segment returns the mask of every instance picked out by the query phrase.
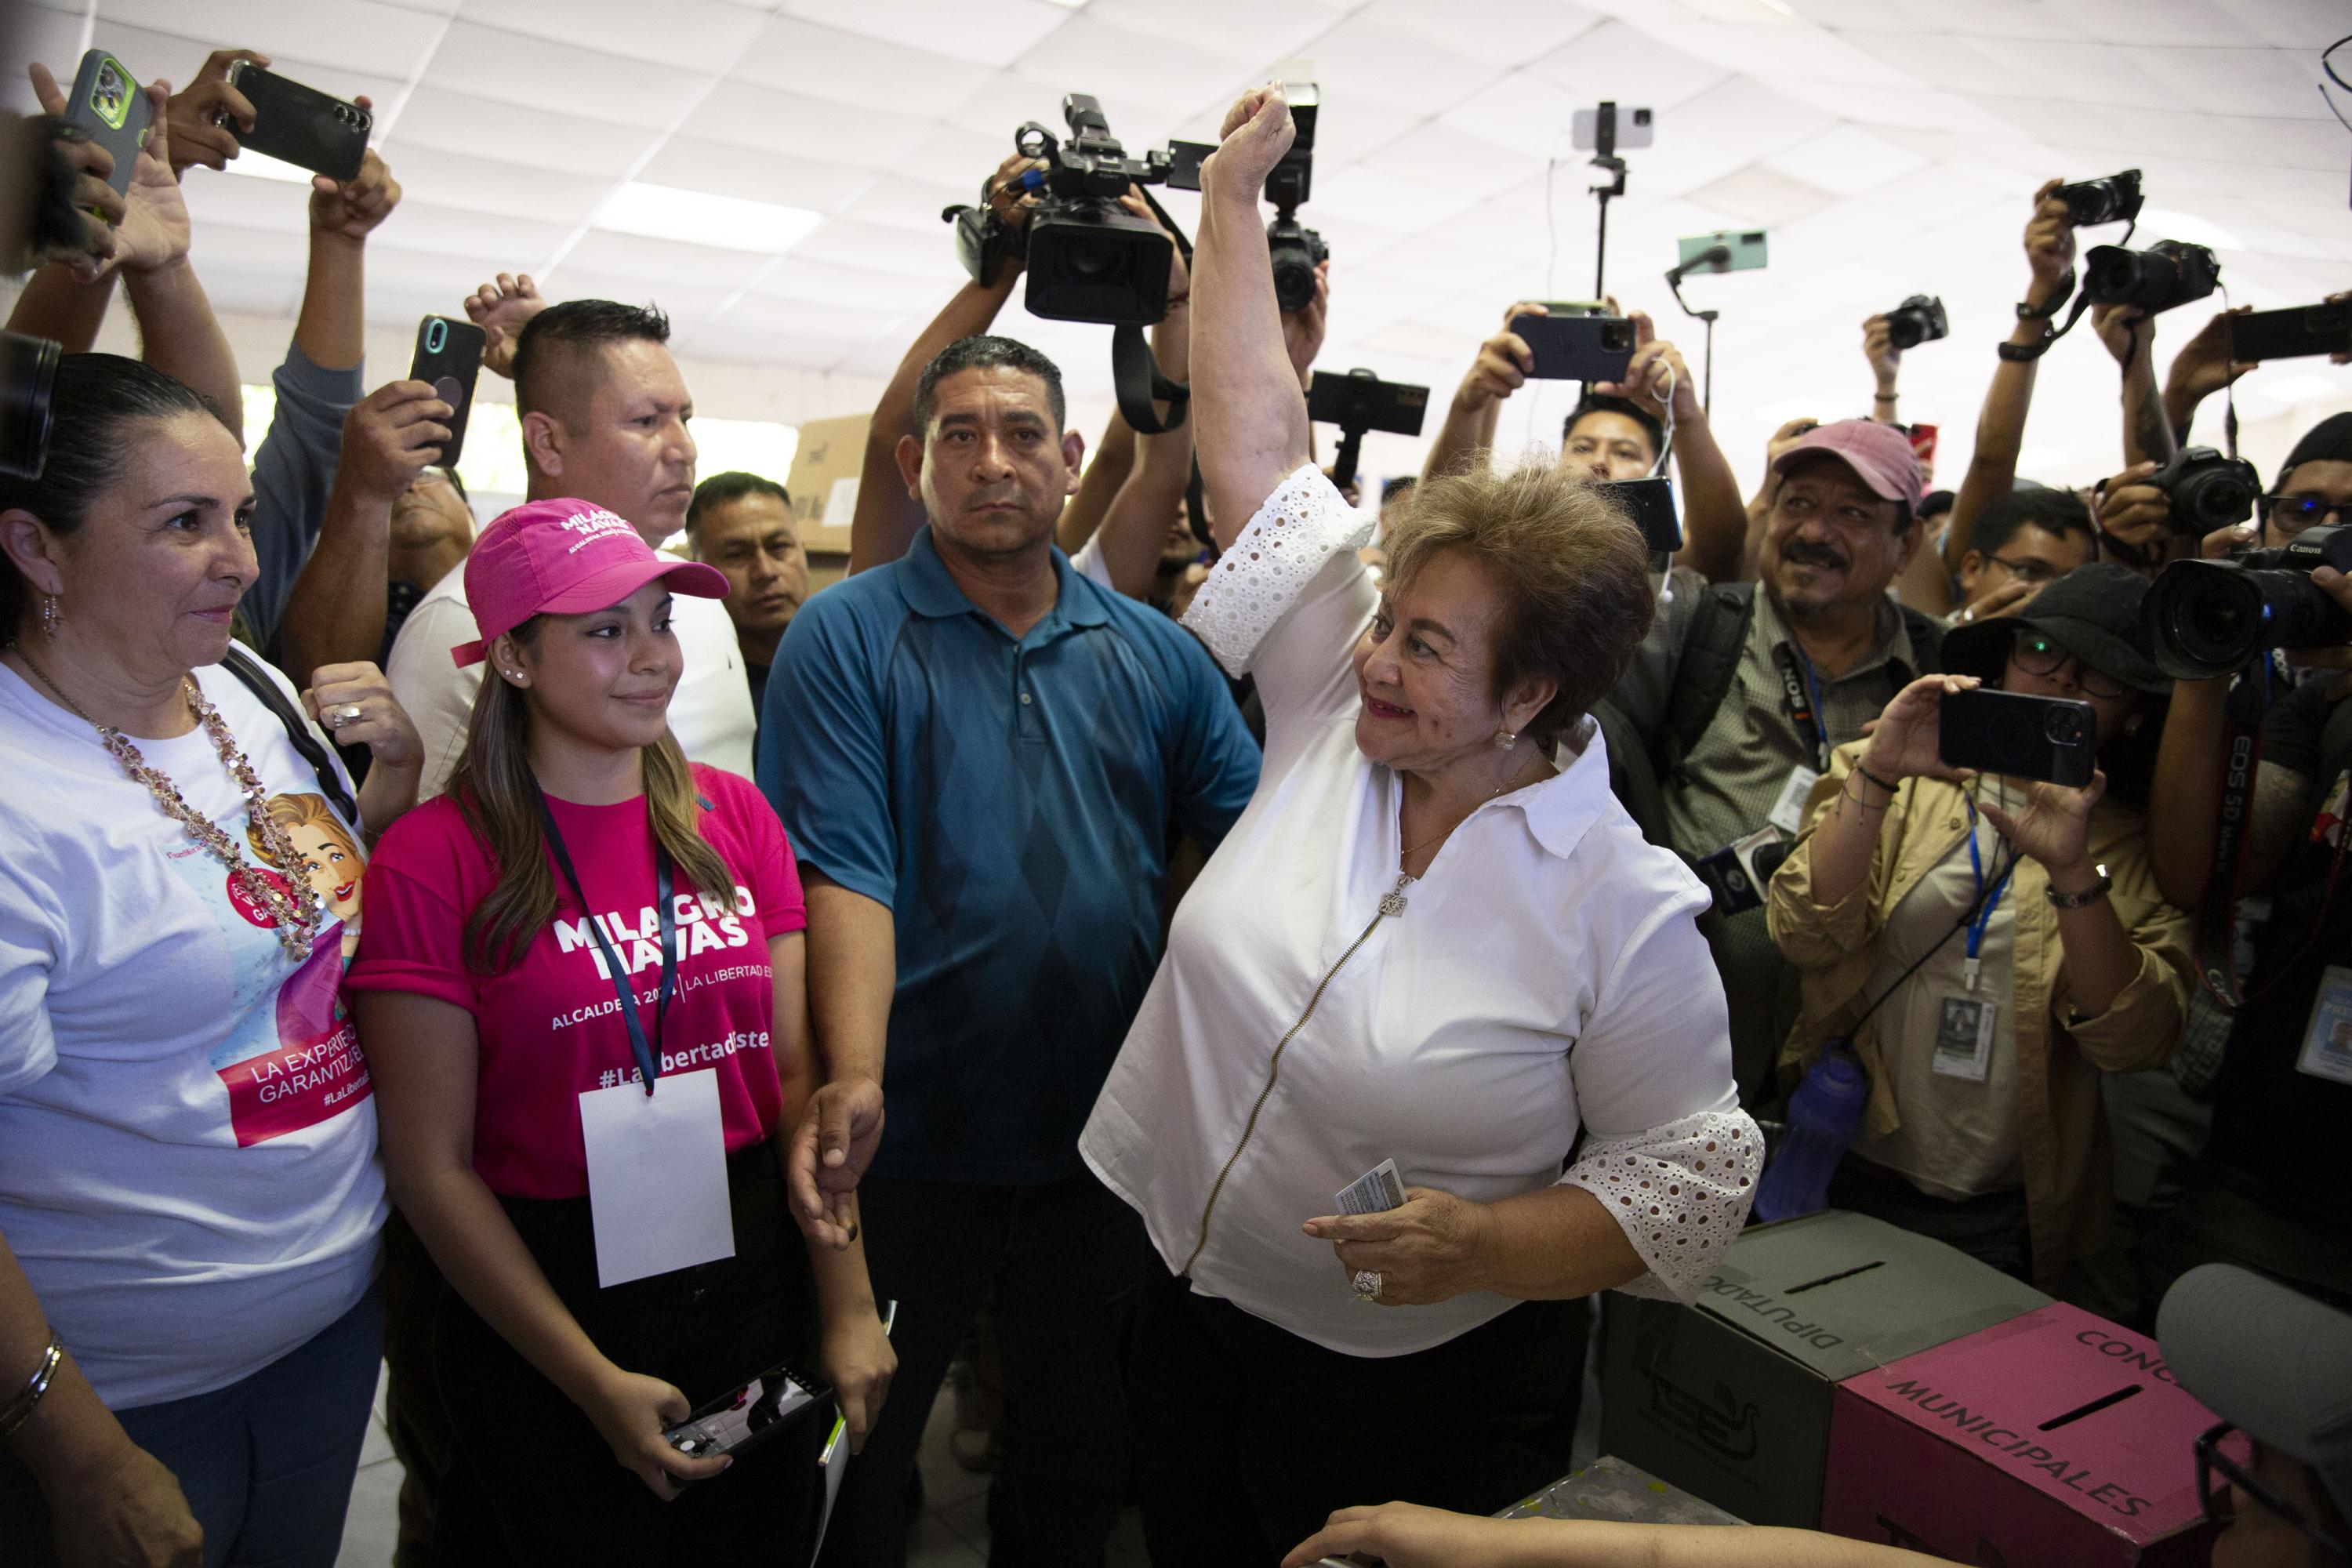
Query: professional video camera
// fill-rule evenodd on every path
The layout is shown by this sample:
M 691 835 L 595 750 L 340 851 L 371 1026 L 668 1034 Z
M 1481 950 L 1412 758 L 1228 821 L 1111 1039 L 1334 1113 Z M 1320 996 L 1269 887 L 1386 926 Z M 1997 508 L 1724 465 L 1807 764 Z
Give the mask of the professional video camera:
M 2092 303 L 2101 305 L 2137 305 L 2151 315 L 2210 296 L 2218 285 L 2220 265 L 2211 249 L 2185 242 L 2163 240 L 2140 252 L 2107 245 L 2092 248 L 2084 258 L 2084 290 Z
M 2063 184 L 2052 194 L 2067 205 L 2070 223 L 2074 226 L 2089 226 L 2121 221 L 2135 222 L 2143 205 L 2140 169 L 2130 169 L 2111 176 Z
M 2226 457 L 2212 447 L 2194 447 L 2182 449 L 2144 481 L 2165 492 L 2171 506 L 2170 528 L 2175 532 L 2198 538 L 2250 517 L 2261 489 L 2259 475 L 2252 463 Z
M 2177 679 L 2208 679 L 2229 674 L 2268 650 L 2327 647 L 2352 641 L 2352 618 L 2309 577 L 2314 568 L 2323 564 L 2352 573 L 2352 524 L 2312 527 L 2281 547 L 2240 549 L 2224 561 L 2180 560 L 2167 566 L 2147 595 L 2142 612 L 2158 666 Z
M 1891 342 L 1895 350 L 1907 352 L 1927 342 L 1945 339 L 1948 334 L 1948 319 L 1941 299 L 1922 294 L 1909 297 L 1886 313 Z

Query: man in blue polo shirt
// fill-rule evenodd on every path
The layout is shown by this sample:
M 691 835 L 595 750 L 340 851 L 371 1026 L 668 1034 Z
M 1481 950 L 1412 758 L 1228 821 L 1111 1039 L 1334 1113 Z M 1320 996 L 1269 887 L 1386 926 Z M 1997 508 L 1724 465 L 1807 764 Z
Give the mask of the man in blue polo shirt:
M 846 1480 L 824 1553 L 827 1565 L 903 1563 L 906 1483 L 935 1393 L 982 1300 L 994 1290 L 1007 1389 L 1002 1460 L 989 1506 L 993 1560 L 1045 1568 L 1097 1568 L 1129 1479 L 1119 1352 L 1144 1245 L 1131 1213 L 1082 1166 L 1076 1141 L 1159 959 L 1166 847 L 1171 826 L 1213 847 L 1250 798 L 1260 761 L 1223 679 L 1188 632 L 1076 574 L 1052 542 L 1060 506 L 1077 483 L 1083 440 L 1066 430 L 1059 371 L 1034 349 L 999 337 L 956 342 L 924 370 L 898 464 L 929 519 L 906 556 L 812 597 L 785 634 L 765 697 L 758 773 L 790 832 L 808 891 L 811 1010 L 828 1072 L 815 1113 L 824 1127 L 830 1208 L 803 1215 L 814 1231 L 846 1238 L 853 1184 L 876 1295 L 899 1300 L 893 1392 Z

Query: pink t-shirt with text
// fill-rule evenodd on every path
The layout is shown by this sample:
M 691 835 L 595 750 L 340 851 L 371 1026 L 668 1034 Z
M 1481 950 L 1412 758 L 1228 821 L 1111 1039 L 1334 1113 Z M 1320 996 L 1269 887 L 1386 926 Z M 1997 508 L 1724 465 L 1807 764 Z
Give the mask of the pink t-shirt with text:
M 446 795 L 416 806 L 385 835 L 369 866 L 367 921 L 348 987 L 415 993 L 445 1000 L 475 1015 L 478 1046 L 474 1169 L 495 1193 L 527 1198 L 583 1197 L 588 1186 L 578 1098 L 582 1092 L 636 1081 L 636 1068 L 616 994 L 583 910 L 550 857 L 559 895 L 556 918 L 509 971 L 487 975 L 468 968 L 464 952 L 465 921 L 497 883 L 497 865 Z M 781 1093 L 772 1054 L 772 984 L 767 942 L 806 927 L 803 897 L 793 853 L 774 811 L 749 781 L 697 764 L 701 832 L 736 876 L 732 907 L 699 894 L 681 874 L 676 879 L 677 953 L 673 995 L 656 1033 L 652 1016 L 661 972 L 652 833 L 643 799 L 601 807 L 550 798 L 550 805 L 595 917 L 634 983 L 648 1037 L 661 1055 L 663 1074 L 715 1068 L 728 1151 L 768 1139 L 780 1115 Z

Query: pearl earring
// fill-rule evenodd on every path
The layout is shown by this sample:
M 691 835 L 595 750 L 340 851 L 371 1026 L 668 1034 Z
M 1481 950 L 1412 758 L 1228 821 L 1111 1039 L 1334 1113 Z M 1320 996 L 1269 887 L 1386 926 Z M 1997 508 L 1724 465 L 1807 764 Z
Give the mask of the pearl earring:
M 1514 747 L 1518 738 L 1517 733 L 1508 731 L 1499 731 L 1494 738 L 1494 744 L 1498 751 L 1507 751 Z

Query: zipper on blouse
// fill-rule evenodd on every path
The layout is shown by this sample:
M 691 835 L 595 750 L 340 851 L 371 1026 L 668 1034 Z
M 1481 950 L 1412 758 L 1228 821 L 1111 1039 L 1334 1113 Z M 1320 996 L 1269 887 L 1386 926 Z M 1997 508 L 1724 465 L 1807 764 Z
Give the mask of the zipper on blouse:
M 1381 899 L 1377 913 L 1350 945 L 1337 959 L 1319 982 L 1300 1016 L 1279 1040 L 1270 1059 L 1266 1080 L 1254 1104 L 1238 1143 L 1219 1172 L 1202 1209 L 1197 1242 L 1180 1273 L 1188 1278 L 1206 1244 L 1213 1209 L 1232 1170 L 1253 1136 L 1262 1110 L 1277 1084 L 1280 1061 L 1288 1044 L 1308 1022 L 1333 978 L 1370 937 L 1382 919 L 1402 914 L 1405 907 L 1404 890 L 1414 879 L 1410 874 L 1401 874 L 1393 889 Z

